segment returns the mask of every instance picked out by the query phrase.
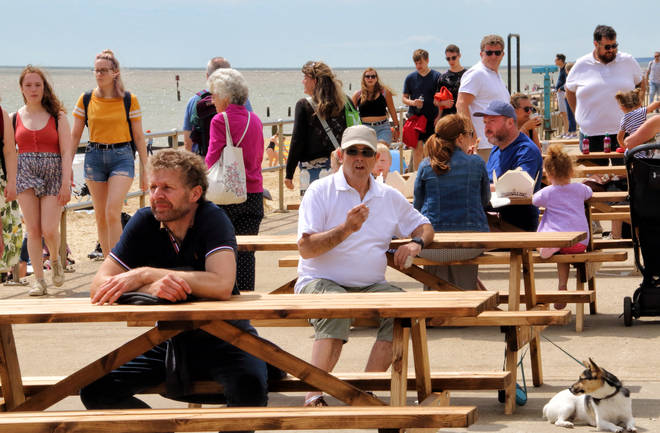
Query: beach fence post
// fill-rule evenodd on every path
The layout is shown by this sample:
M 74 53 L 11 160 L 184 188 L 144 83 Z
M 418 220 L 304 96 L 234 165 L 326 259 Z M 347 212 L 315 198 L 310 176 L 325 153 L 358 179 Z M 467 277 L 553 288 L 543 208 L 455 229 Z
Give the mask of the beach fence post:
M 60 221 L 60 244 L 58 253 L 60 258 L 60 263 L 63 269 L 66 269 L 68 264 L 67 259 L 67 219 L 66 215 L 67 211 L 64 207 L 61 212 Z M 50 252 L 51 256 L 54 253 Z
M 558 70 L 557 66 L 544 66 L 540 67 L 536 67 L 532 68 L 532 73 L 544 74 L 543 104 L 544 112 L 544 139 L 549 141 L 554 131 L 551 124 L 551 103 L 550 74 L 552 72 L 557 72 Z
M 283 120 L 279 117 L 277 121 L 278 151 L 278 189 L 279 195 L 278 199 L 279 205 L 278 212 L 286 212 L 286 209 L 284 207 L 284 170 L 283 166 L 284 160 L 284 146 L 285 144 L 283 128 Z

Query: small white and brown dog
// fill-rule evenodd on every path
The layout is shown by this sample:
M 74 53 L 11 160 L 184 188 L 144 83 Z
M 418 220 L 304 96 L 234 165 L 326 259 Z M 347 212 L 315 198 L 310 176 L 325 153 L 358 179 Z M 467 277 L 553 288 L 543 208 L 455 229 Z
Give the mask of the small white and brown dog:
M 598 366 L 590 357 L 584 364 L 587 368 L 580 376 L 578 381 L 569 388 L 556 394 L 543 408 L 543 415 L 549 422 L 559 426 L 571 428 L 575 425 L 586 425 L 595 426 L 598 431 L 623 432 L 625 425 L 625 430 L 632 432 L 636 431 L 632 414 L 632 407 L 629 389 L 625 388 L 617 377 Z

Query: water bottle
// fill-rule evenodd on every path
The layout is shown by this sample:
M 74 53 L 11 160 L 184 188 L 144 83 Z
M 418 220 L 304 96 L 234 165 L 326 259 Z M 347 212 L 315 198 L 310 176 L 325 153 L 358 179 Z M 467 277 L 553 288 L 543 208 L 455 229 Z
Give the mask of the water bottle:
M 589 154 L 589 140 L 587 136 L 584 136 L 582 143 L 582 153 L 586 155 L 587 154 Z
M 424 102 L 424 98 L 423 95 L 420 95 L 418 99 L 418 100 L 422 101 L 422 103 Z M 417 108 L 417 110 L 420 114 L 422 112 L 423 106 L 423 104 L 421 108 Z
M 611 140 L 608 133 L 606 135 L 603 142 L 604 150 L 605 153 L 610 153 L 611 151 Z

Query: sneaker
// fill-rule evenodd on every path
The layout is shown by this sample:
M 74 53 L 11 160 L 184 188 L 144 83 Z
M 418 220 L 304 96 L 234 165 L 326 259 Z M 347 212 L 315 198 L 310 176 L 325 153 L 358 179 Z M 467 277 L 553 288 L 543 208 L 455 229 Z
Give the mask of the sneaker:
M 30 290 L 28 291 L 28 295 L 33 296 L 42 296 L 47 294 L 47 284 L 45 280 L 43 279 L 35 279 Z
M 57 259 L 52 262 L 52 281 L 54 286 L 59 287 L 63 285 L 64 281 L 64 272 L 63 268 L 59 259 Z
M 304 407 L 327 407 L 328 405 L 323 396 L 324 395 L 318 395 L 314 396 L 309 398 L 310 399 L 305 400 L 303 408 Z

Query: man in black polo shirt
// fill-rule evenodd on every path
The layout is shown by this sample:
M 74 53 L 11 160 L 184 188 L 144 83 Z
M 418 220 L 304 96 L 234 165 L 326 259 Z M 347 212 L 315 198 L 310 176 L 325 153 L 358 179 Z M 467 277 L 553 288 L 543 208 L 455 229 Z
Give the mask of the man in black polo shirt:
M 198 298 L 226 300 L 233 294 L 236 270 L 236 244 L 233 227 L 224 211 L 204 198 L 207 187 L 206 168 L 201 158 L 187 151 L 163 150 L 151 157 L 149 165 L 150 208 L 139 209 L 126 226 L 120 239 L 97 272 L 90 289 L 92 302 L 99 304 L 114 303 L 124 292 L 145 292 L 170 301 L 181 301 L 192 295 Z M 178 397 L 189 395 L 187 387 L 194 379 L 213 379 L 223 385 L 228 406 L 265 406 L 267 402 L 267 368 L 263 361 L 203 331 L 197 330 L 182 333 L 129 362 L 81 390 L 81 400 L 88 409 L 125 408 L 143 408 L 148 406 L 133 395 L 144 389 L 164 382 L 168 383 L 168 394 Z M 235 326 L 257 335 L 248 320 L 230 322 Z

